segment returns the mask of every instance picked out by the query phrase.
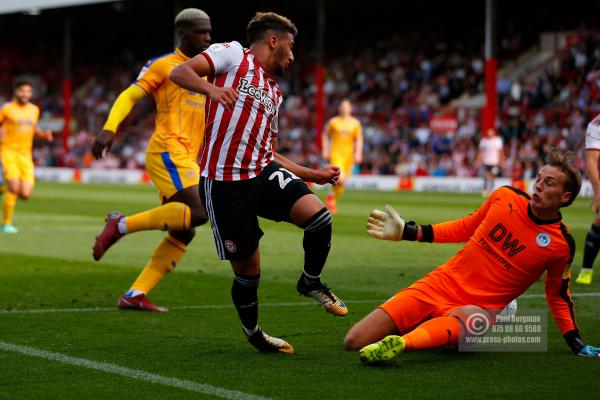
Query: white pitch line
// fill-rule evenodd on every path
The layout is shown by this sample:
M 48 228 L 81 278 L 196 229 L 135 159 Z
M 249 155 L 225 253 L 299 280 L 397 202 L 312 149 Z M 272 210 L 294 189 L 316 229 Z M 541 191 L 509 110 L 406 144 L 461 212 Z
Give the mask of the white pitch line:
M 220 387 L 187 380 L 164 376 L 139 370 L 127 368 L 115 364 L 74 357 L 67 355 L 0 341 L 0 350 L 18 353 L 25 355 L 63 363 L 118 375 L 130 378 L 146 381 L 151 383 L 160 384 L 176 388 L 208 395 L 227 399 L 246 400 L 267 400 L 268 398 L 238 391 L 230 390 Z
M 115 307 L 90 307 L 88 308 L 59 308 L 37 309 L 27 309 L 21 310 L 17 309 L 5 310 L 0 310 L 0 315 L 5 314 L 35 314 L 58 313 L 75 313 L 98 312 L 115 312 L 119 310 Z M 232 308 L 233 304 L 210 304 L 206 305 L 199 305 L 177 306 L 169 307 L 173 310 L 191 310 L 214 309 L 219 309 Z M 285 307 L 308 306 L 319 306 L 319 304 L 312 302 L 288 302 L 286 303 L 270 303 L 260 304 L 260 307 Z M 367 299 L 365 300 L 348 300 L 344 303 L 351 304 L 377 304 L 382 303 L 385 299 Z M 583 293 L 571 293 L 572 297 L 600 297 L 600 292 L 585 292 Z M 535 298 L 544 298 L 546 294 L 522 294 L 518 299 Z
M 64 232 L 96 232 L 101 230 L 102 226 L 74 226 L 76 227 L 70 226 L 55 226 L 51 228 L 51 232 L 57 232 L 57 231 Z M 46 232 L 50 232 L 47 226 L 46 227 L 36 226 L 19 226 L 19 229 L 23 231 Z
M 115 307 L 91 307 L 89 308 L 59 308 L 37 309 L 30 309 L 20 310 L 16 309 L 10 310 L 0 310 L 0 314 L 33 314 L 56 313 L 78 313 L 93 312 L 120 311 Z M 212 309 L 218 309 L 233 308 L 233 304 L 210 304 L 206 305 L 200 305 L 178 306 L 168 307 L 173 310 L 189 310 Z M 272 303 L 260 304 L 260 307 L 284 307 L 307 306 L 319 306 L 319 304 L 314 302 L 289 302 L 287 303 Z M 376 300 L 356 300 L 344 301 L 349 304 L 359 304 L 380 303 L 384 300 L 378 299 Z
M 571 293 L 571 297 L 575 298 L 580 297 L 600 297 L 600 292 L 585 292 L 583 293 Z M 545 298 L 545 294 L 524 294 L 518 297 L 519 299 L 524 298 Z

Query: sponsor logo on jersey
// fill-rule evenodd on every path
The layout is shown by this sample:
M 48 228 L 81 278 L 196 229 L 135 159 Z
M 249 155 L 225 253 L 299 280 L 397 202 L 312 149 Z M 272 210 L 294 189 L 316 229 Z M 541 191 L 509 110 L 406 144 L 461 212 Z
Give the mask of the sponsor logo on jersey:
M 525 245 L 519 245 L 519 240 L 516 238 L 513 239 L 513 234 L 507 230 L 507 228 L 503 224 L 499 223 L 488 233 L 488 237 L 492 239 L 495 242 L 501 244 L 501 249 L 507 252 L 510 257 L 511 257 L 525 249 Z M 548 244 L 549 242 L 549 236 L 548 238 Z
M 269 96 L 268 93 L 250 84 L 247 79 L 241 78 L 238 85 L 237 90 L 239 92 L 244 93 L 256 99 L 264 106 L 265 110 L 268 114 L 273 114 L 275 110 L 275 105 L 273 101 Z
M 550 236 L 548 234 L 544 232 L 540 232 L 536 237 L 536 242 L 538 246 L 542 247 L 546 247 L 550 244 L 551 240 Z

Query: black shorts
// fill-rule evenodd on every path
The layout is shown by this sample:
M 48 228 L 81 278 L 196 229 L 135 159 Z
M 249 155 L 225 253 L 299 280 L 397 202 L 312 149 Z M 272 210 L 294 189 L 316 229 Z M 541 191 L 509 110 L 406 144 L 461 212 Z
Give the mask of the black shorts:
M 495 176 L 496 176 L 499 174 L 500 170 L 500 168 L 496 165 L 484 165 L 484 170 L 490 173 Z
M 201 199 L 210 219 L 218 255 L 220 259 L 235 260 L 244 260 L 254 253 L 263 234 L 258 222 L 258 216 L 271 220 L 290 222 L 290 210 L 299 198 L 312 193 L 306 183 L 276 162 L 272 162 L 263 170 L 259 176 L 252 179 L 240 181 L 221 181 L 213 180 L 202 177 L 200 181 L 200 193 Z

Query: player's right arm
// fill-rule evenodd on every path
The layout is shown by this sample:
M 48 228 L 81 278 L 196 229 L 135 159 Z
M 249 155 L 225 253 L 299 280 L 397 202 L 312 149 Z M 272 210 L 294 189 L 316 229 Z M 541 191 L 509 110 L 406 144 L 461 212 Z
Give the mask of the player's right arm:
M 114 141 L 115 135 L 120 124 L 127 116 L 136 103 L 146 96 L 146 92 L 136 84 L 132 84 L 118 96 L 110 110 L 109 115 L 101 133 L 97 135 L 92 145 L 92 153 L 96 159 L 102 158 L 104 151 L 110 151 Z
M 207 81 L 201 78 L 211 75 L 216 75 L 226 72 L 232 65 L 234 61 L 236 49 L 228 44 L 216 44 L 209 47 L 209 49 L 177 66 L 171 72 L 169 77 L 174 83 L 183 88 L 206 96 L 222 105 L 225 109 L 230 110 L 234 107 L 238 94 L 234 88 L 228 87 L 218 87 Z

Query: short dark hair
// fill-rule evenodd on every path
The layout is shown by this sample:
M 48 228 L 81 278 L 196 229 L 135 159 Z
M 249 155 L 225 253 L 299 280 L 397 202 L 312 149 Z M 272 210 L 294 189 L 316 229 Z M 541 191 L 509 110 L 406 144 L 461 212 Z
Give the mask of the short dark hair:
M 582 179 L 581 174 L 578 169 L 573 166 L 574 156 L 572 152 L 568 151 L 563 152 L 557 148 L 552 148 L 549 154 L 547 164 L 557 168 L 563 172 L 566 175 L 567 179 L 564 185 L 566 191 L 572 193 L 570 200 L 562 204 L 562 207 L 567 207 L 573 203 L 580 191 L 582 183 Z
M 27 79 L 23 78 L 18 78 L 14 81 L 13 85 L 13 89 L 15 90 L 23 86 L 29 85 L 27 86 L 33 87 L 33 85 L 31 81 Z
M 294 37 L 297 35 L 298 31 L 293 22 L 289 19 L 273 12 L 257 12 L 253 18 L 250 21 L 247 27 L 247 36 L 250 44 L 263 39 L 267 36 L 269 32 L 286 33 L 291 33 Z

